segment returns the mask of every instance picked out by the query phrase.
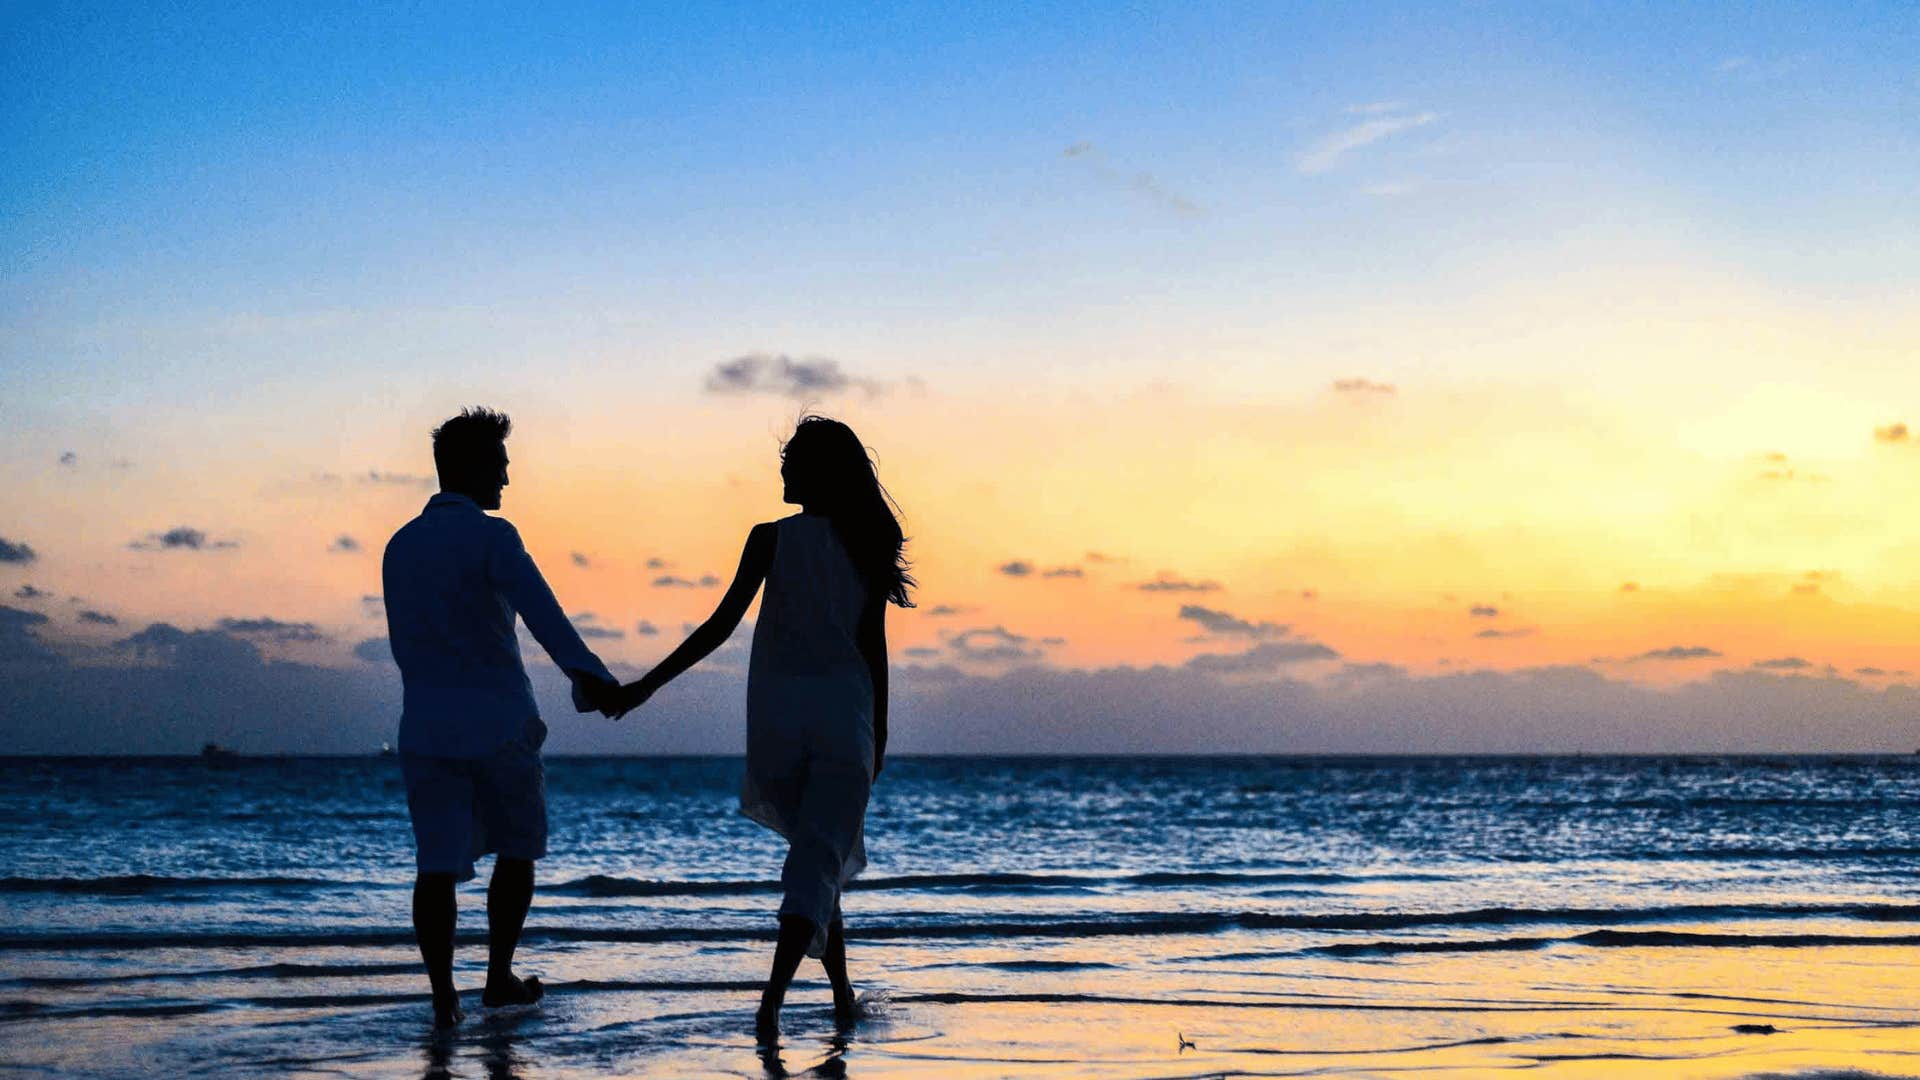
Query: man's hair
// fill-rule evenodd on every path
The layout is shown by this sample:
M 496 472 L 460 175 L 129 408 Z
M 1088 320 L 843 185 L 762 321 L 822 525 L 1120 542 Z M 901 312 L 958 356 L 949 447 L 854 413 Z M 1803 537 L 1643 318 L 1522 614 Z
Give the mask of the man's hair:
M 476 472 L 496 464 L 496 452 L 511 432 L 511 421 L 507 414 L 477 406 L 461 410 L 460 414 L 445 421 L 432 431 L 432 445 L 436 469 L 443 484 L 468 478 Z

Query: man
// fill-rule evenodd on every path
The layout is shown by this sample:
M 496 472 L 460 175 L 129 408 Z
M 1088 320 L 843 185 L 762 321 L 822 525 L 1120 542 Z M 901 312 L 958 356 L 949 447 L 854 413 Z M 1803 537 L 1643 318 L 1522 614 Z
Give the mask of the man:
M 557 665 L 573 678 L 575 708 L 598 708 L 618 685 L 570 624 L 510 522 L 483 512 L 499 509 L 507 475 L 508 416 L 473 407 L 433 431 L 433 450 L 441 491 L 388 542 L 382 567 L 391 649 L 403 676 L 404 702 L 398 743 L 418 858 L 412 920 L 431 985 L 436 1027 L 449 1028 L 464 1018 L 451 974 L 457 916 L 455 885 L 475 877 L 474 858 L 492 852 L 497 858 L 488 891 L 489 967 L 481 1002 L 488 1007 L 531 1004 L 544 993 L 537 978 L 519 979 L 510 970 L 533 891 L 534 861 L 545 854 L 547 828 L 540 748 L 546 734 L 518 651 L 516 614 Z

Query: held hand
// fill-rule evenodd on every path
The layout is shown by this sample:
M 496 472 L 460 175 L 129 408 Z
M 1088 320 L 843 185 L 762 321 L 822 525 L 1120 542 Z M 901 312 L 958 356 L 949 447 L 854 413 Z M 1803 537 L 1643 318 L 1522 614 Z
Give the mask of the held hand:
M 583 672 L 571 672 L 576 687 L 576 707 L 584 706 L 581 711 L 597 711 L 609 718 L 614 718 L 616 705 L 621 689 L 620 684 Z
M 619 687 L 613 692 L 613 710 L 607 714 L 611 719 L 618 720 L 622 718 L 629 712 L 643 704 L 652 696 L 652 690 L 647 687 L 644 680 L 639 681 Z

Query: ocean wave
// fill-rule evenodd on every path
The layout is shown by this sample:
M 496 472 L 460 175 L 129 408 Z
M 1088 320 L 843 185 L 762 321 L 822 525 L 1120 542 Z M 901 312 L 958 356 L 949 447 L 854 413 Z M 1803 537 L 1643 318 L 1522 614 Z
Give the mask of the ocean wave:
M 1872 904 L 1680 904 L 1641 908 L 1495 908 L 1426 912 L 1271 913 L 1261 912 L 1152 912 L 1095 918 L 880 922 L 850 925 L 846 936 L 863 940 L 1041 937 L 1152 936 L 1210 934 L 1229 930 L 1322 932 L 1468 929 L 1499 926 L 1558 924 L 1603 927 L 1658 922 L 1826 918 L 1881 922 L 1920 922 L 1920 905 Z M 171 931 L 0 933 L 0 950 L 213 948 L 411 945 L 410 931 L 341 928 L 279 931 L 215 931 L 183 934 Z M 650 942 L 759 940 L 772 935 L 768 925 L 673 927 L 528 927 L 524 940 L 563 942 Z M 1533 947 L 1525 945 L 1478 945 L 1471 941 L 1393 942 L 1411 949 Z M 1689 932 L 1636 931 L 1645 944 L 1662 944 L 1661 935 L 1687 937 Z M 1805 944 L 1859 940 L 1842 935 L 1807 934 Z M 1555 942 L 1625 932 L 1600 929 L 1582 937 L 1498 940 Z M 1696 935 L 1762 943 L 1765 936 Z M 481 942 L 485 935 L 474 930 L 460 935 L 463 941 Z M 1323 949 L 1365 947 L 1367 943 L 1341 943 Z
M 157 893 L 203 891 L 218 889 L 302 889 L 350 887 L 359 889 L 403 887 L 392 884 L 354 880 L 337 880 L 286 876 L 186 877 L 137 874 L 99 877 L 0 877 L 0 893 L 42 893 L 116 895 L 137 895 Z
M 849 891 L 963 890 L 985 892 L 1070 891 L 1120 886 L 1151 888 L 1244 884 L 1255 885 L 1332 885 L 1368 882 L 1429 882 L 1453 880 L 1447 875 L 1416 873 L 1376 873 L 1216 871 L 1177 872 L 1170 871 L 1112 875 L 1012 872 L 899 875 L 857 879 L 849 885 Z M 601 898 L 624 897 L 735 895 L 779 891 L 781 884 L 773 880 L 728 880 L 694 881 L 653 880 L 596 874 L 540 887 L 543 893 Z
M 1392 940 L 1335 943 L 1300 950 L 1308 954 L 1356 957 L 1451 952 L 1535 951 L 1563 944 L 1601 948 L 1643 947 L 1787 948 L 1874 946 L 1888 947 L 1920 944 L 1920 935 L 1853 935 L 1829 933 L 1799 933 L 1765 934 L 1651 930 L 1637 931 L 1602 929 L 1574 935 L 1457 940 Z

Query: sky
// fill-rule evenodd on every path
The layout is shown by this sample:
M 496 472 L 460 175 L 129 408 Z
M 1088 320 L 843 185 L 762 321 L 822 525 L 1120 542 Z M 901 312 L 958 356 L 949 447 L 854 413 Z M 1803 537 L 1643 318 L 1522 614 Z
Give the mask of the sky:
M 1901 751 L 1920 745 L 1920 153 L 1920 14 L 1910 4 L 1704 5 L 947 5 L 335 8 L 63 5 L 11 12 L 0 33 L 0 752 L 365 751 L 392 737 L 399 704 L 379 596 L 380 548 L 434 490 L 427 432 L 463 405 L 490 404 L 515 417 L 507 515 L 603 658 L 635 677 L 713 608 L 751 524 L 779 517 L 778 441 L 809 408 L 852 423 L 903 509 L 920 605 L 890 617 L 901 752 Z M 559 752 L 731 752 L 741 745 L 745 636 L 620 725 L 571 716 L 551 670 L 534 666 Z

